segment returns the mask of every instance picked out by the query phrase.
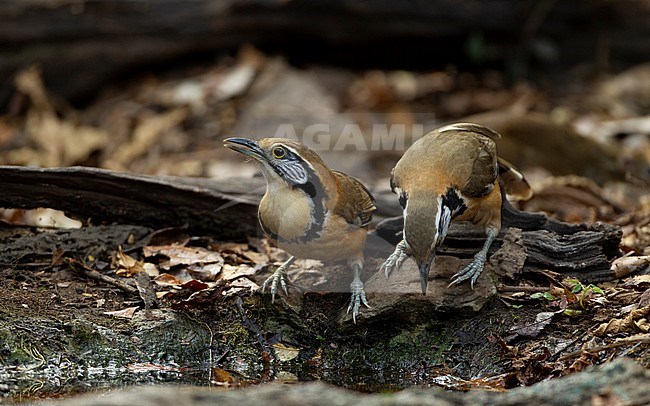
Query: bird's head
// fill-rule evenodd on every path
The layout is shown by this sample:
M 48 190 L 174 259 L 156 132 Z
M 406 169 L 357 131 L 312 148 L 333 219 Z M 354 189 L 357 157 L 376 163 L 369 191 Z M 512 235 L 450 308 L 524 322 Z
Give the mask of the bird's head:
M 229 138 L 224 140 L 224 146 L 259 161 L 262 165 L 262 170 L 269 187 L 298 187 L 305 188 L 306 193 L 311 194 L 309 186 L 318 174 L 328 170 L 322 160 L 315 152 L 299 142 L 282 138 L 266 138 L 258 140 L 243 138 Z
M 428 193 L 423 194 L 415 193 L 410 198 L 405 199 L 404 216 L 404 238 L 407 245 L 418 266 L 420 277 L 422 293 L 426 294 L 429 273 L 435 259 L 437 245 L 440 245 L 446 234 L 450 219 L 440 219 L 445 216 L 446 211 L 441 209 L 436 197 Z

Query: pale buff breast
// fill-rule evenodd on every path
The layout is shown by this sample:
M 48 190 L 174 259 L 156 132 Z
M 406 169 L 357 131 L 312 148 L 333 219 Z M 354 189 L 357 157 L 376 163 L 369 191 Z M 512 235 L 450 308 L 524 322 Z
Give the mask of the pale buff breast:
M 302 191 L 289 188 L 283 188 L 279 190 L 266 193 L 260 202 L 259 211 L 260 219 L 266 228 L 275 234 L 289 240 L 297 238 L 303 235 L 308 229 L 311 223 L 311 219 L 312 205 Z
M 334 215 L 328 215 L 325 222 L 324 228 L 321 232 L 319 238 L 310 243 L 304 244 L 296 244 L 278 243 L 279 247 L 295 257 L 323 260 L 327 261 L 347 259 L 359 255 L 362 251 L 365 243 L 367 228 L 358 228 L 350 225 L 341 217 Z

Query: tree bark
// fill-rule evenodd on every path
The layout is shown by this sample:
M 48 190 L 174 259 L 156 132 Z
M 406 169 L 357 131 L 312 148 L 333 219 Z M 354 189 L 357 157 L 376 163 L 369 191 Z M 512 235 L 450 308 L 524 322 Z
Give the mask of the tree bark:
M 69 215 L 92 224 L 113 223 L 140 225 L 153 228 L 176 227 L 186 227 L 193 232 L 204 233 L 226 240 L 241 240 L 258 233 L 256 205 L 264 190 L 264 183 L 239 179 L 217 182 L 197 179 L 167 178 L 114 172 L 86 167 L 55 168 L 49 169 L 26 167 L 0 166 L 0 187 L 3 192 L 0 197 L 0 207 L 33 209 L 40 207 L 52 208 L 64 211 Z

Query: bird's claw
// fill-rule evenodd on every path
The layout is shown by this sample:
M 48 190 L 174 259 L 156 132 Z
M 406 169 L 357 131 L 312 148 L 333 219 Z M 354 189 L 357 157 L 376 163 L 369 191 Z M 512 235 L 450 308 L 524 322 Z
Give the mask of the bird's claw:
M 407 254 L 398 248 L 396 248 L 394 252 L 387 258 L 385 262 L 381 265 L 379 270 L 384 273 L 386 278 L 388 279 L 393 271 L 400 268 L 400 267 L 407 257 Z
M 281 288 L 284 292 L 287 297 L 288 295 L 286 276 L 286 270 L 284 267 L 280 266 L 274 273 L 265 280 L 262 286 L 262 292 L 264 293 L 270 282 L 270 291 L 272 298 L 272 303 L 274 303 L 278 285 L 279 284 Z
M 481 274 L 485 264 L 486 258 L 482 256 L 476 256 L 474 260 L 460 271 L 453 275 L 449 284 L 448 287 L 459 284 L 469 279 L 471 288 L 472 290 L 474 284 L 478 278 Z
M 350 303 L 347 310 L 348 315 L 352 309 L 353 322 L 356 323 L 356 318 L 358 315 L 361 304 L 365 305 L 367 308 L 371 308 L 366 298 L 365 292 L 363 288 L 363 283 L 360 281 L 353 281 L 350 286 L 351 287 L 352 295 Z

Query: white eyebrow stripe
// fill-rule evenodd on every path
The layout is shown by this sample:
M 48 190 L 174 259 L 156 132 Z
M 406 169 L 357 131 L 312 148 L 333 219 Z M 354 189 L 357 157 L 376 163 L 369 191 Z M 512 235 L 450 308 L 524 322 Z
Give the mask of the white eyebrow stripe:
M 314 169 L 310 162 L 306 160 L 293 148 L 284 144 L 280 144 L 296 155 L 302 158 L 301 160 L 309 166 L 312 170 Z

